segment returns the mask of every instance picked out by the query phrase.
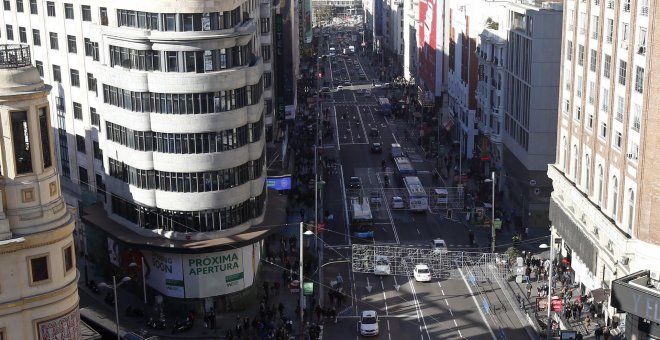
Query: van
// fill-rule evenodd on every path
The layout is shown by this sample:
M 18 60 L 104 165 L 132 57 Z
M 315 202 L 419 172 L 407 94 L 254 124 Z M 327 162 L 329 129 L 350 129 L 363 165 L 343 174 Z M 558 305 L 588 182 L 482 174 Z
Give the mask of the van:
M 392 158 L 401 157 L 403 157 L 404 156 L 403 151 L 400 145 L 395 143 L 393 144 L 391 144 L 391 150 L 390 154 Z
M 433 192 L 433 201 L 437 204 L 443 205 L 448 203 L 448 192 L 446 189 L 442 188 L 435 188 Z

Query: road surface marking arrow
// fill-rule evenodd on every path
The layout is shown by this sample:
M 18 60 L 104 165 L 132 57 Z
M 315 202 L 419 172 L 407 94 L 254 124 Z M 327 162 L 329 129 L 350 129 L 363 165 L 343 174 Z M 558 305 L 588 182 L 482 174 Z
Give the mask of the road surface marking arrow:
M 396 276 L 393 276 L 395 282 L 394 286 L 397 291 L 398 292 L 400 288 L 400 286 L 397 282 L 396 280 Z
M 367 286 L 365 287 L 370 294 L 371 292 L 373 288 L 374 287 L 370 285 L 369 279 L 367 276 Z

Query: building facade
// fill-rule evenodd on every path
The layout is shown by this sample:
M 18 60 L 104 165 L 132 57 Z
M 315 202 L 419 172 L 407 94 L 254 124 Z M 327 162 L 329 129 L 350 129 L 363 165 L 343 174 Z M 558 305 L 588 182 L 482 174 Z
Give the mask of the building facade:
M 488 9 L 477 52 L 479 58 L 476 120 L 479 127 L 479 134 L 476 140 L 476 150 L 472 154 L 478 157 L 478 172 L 486 178 L 496 170 L 499 190 L 510 205 L 522 208 L 516 214 L 519 227 L 548 227 L 548 202 L 552 187 L 546 173 L 547 164 L 554 162 L 555 150 L 557 96 L 559 85 L 559 78 L 562 8 L 560 3 L 523 3 L 501 2 L 483 6 Z
M 76 254 L 73 237 L 75 221 L 69 211 L 60 189 L 60 179 L 57 171 L 48 97 L 51 87 L 43 82 L 36 68 L 32 66 L 29 47 L 25 45 L 2 45 L 0 50 L 0 120 L 2 124 L 2 140 L 0 144 L 2 168 L 0 187 L 2 203 L 0 207 L 0 312 L 0 339 L 50 339 L 55 334 L 68 339 L 80 339 L 80 318 L 78 312 L 78 272 L 76 268 Z
M 548 176 L 552 179 L 554 188 L 550 204 L 550 216 L 554 235 L 562 239 L 562 255 L 569 258 L 577 280 L 588 289 L 611 288 L 613 280 L 644 270 L 649 270 L 648 276 L 657 282 L 659 273 L 657 264 L 660 251 L 660 228 L 655 221 L 656 211 L 654 204 L 657 200 L 660 177 L 655 161 L 658 156 L 656 149 L 660 142 L 656 132 L 658 99 L 654 94 L 660 79 L 652 70 L 660 56 L 651 43 L 660 31 L 653 30 L 656 19 L 656 6 L 647 1 L 578 1 L 570 0 L 565 2 L 563 26 L 561 76 L 558 114 L 556 162 L 548 166 Z M 616 309 L 606 308 L 611 316 L 616 316 Z
M 152 267 L 151 260 L 170 256 L 173 261 L 182 261 L 186 242 L 219 239 L 247 231 L 263 222 L 266 200 L 265 177 L 266 130 L 264 126 L 274 122 L 271 22 L 273 2 L 267 1 L 155 1 L 6 1 L 0 22 L 5 29 L 0 41 L 28 43 L 36 67 L 45 82 L 53 86 L 49 99 L 55 109 L 51 119 L 55 128 L 58 167 L 72 203 L 80 199 L 85 207 L 94 202 L 103 206 L 104 214 L 95 213 L 82 220 L 99 232 L 86 231 L 107 241 L 103 246 L 90 248 L 105 254 L 104 265 L 108 271 L 124 270 L 122 256 L 138 250 Z M 185 287 L 190 294 L 160 284 L 158 280 L 179 280 L 175 278 L 153 278 L 149 285 L 163 295 L 183 299 L 206 298 L 235 292 L 251 285 L 250 275 L 245 274 L 245 281 L 230 287 Z M 246 257 L 258 256 L 258 251 L 247 241 L 233 250 Z M 229 250 L 215 246 L 210 247 L 195 256 L 214 256 L 215 252 Z M 145 250 L 144 245 L 156 239 L 163 241 L 162 245 Z M 257 271 L 250 264 L 252 275 Z

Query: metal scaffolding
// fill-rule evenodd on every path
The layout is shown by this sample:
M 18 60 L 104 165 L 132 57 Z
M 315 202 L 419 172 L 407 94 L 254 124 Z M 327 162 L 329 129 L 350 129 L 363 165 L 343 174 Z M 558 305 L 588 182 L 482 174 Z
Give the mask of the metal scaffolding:
M 508 271 L 508 258 L 507 254 L 435 250 L 428 248 L 418 248 L 381 245 L 352 244 L 352 271 L 363 273 L 373 273 L 375 256 L 386 256 L 389 261 L 391 275 L 400 275 L 407 276 L 412 275 L 415 264 L 426 264 L 430 269 L 433 278 L 462 279 L 457 269 L 469 268 L 475 280 L 484 281 L 488 279 L 492 279 L 491 275 L 498 275 L 505 276 Z

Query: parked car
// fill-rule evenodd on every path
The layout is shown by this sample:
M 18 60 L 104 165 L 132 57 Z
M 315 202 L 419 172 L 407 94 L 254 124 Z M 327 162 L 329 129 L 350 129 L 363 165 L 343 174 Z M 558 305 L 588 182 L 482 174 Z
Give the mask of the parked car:
M 379 334 L 379 324 L 378 326 L 379 319 L 376 310 L 368 310 L 366 311 L 362 311 L 359 322 L 358 323 L 358 327 L 360 335 L 365 336 L 375 336 Z
M 439 253 L 448 251 L 447 250 L 447 246 L 444 240 L 442 239 L 436 239 L 432 240 L 432 249 L 434 253 Z
M 380 194 L 377 192 L 371 192 L 370 195 L 370 202 L 372 205 L 376 205 L 379 206 L 382 204 L 382 200 Z
M 342 85 L 338 85 L 337 87 L 337 91 L 339 91 L 343 90 L 343 86 Z
M 418 282 L 430 282 L 431 280 L 431 274 L 429 269 L 427 265 L 423 264 L 417 264 L 414 269 L 413 272 L 414 279 Z

